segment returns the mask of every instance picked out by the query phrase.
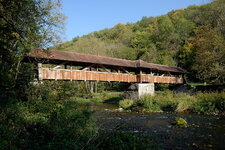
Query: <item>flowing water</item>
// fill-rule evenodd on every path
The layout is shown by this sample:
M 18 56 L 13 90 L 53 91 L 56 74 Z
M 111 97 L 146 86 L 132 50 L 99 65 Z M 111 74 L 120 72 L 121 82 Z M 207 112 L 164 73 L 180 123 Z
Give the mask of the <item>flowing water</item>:
M 190 114 L 185 114 L 163 113 L 143 113 L 123 111 L 119 110 L 116 105 L 110 104 L 95 104 L 90 106 L 91 110 L 95 112 L 93 116 L 96 121 L 98 126 L 100 130 L 111 130 L 119 128 L 122 130 L 129 131 L 136 133 L 145 134 L 150 134 L 156 142 L 157 141 L 163 143 L 165 149 L 194 149 L 221 150 L 225 150 L 225 116 L 213 116 Z M 185 119 L 188 123 L 188 127 L 181 127 L 169 124 L 173 120 L 177 117 L 181 117 Z

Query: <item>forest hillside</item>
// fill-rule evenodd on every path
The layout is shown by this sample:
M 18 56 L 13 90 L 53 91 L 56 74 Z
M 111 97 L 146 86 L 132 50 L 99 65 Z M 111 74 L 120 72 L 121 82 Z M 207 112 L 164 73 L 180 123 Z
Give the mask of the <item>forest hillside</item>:
M 119 23 L 112 28 L 108 28 L 103 30 L 97 31 L 81 37 L 76 37 L 71 41 L 55 46 L 53 49 L 74 51 L 76 52 L 108 56 L 134 60 L 141 59 L 148 62 L 182 67 L 190 72 L 189 77 L 189 81 L 198 81 L 214 83 L 224 83 L 225 75 L 225 0 L 216 0 L 211 3 L 199 6 L 189 6 L 188 8 L 175 10 L 161 16 L 155 17 L 144 17 L 139 21 L 135 23 L 129 23 L 125 24 Z

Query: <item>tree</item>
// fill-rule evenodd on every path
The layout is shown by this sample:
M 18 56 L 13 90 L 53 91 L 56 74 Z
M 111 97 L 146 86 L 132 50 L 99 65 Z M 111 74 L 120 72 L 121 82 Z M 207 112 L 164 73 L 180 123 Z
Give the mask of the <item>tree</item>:
M 135 33 L 135 35 L 131 42 L 130 46 L 133 48 L 144 49 L 148 48 L 151 43 L 150 38 L 151 35 L 147 32 L 145 31 L 142 32 L 138 31 Z
M 177 58 L 178 66 L 179 66 L 186 69 L 190 71 L 194 60 L 193 59 L 193 53 L 191 49 L 191 43 L 188 42 L 188 41 L 183 45 L 185 46 L 180 47 L 177 53 Z
M 194 62 L 192 68 L 195 73 L 198 79 L 208 82 L 224 83 L 225 79 L 225 44 L 224 46 L 225 41 L 222 35 L 215 29 L 213 29 L 207 26 L 203 26 L 201 27 L 200 27 L 196 30 L 195 35 L 191 40 L 191 49 L 194 54 Z
M 159 16 L 157 19 L 157 28 L 155 28 L 152 38 L 153 42 L 155 42 L 156 46 L 158 50 L 171 50 L 171 46 L 169 45 L 173 44 L 172 40 L 174 39 L 174 35 L 175 29 L 171 19 L 170 19 L 168 15 L 162 15 L 164 16 Z M 173 48 L 172 49 L 173 51 Z
M 59 11 L 60 7 L 60 1 L 48 0 L 0 0 L 0 58 L 0 90 L 1 96 L 6 96 L 8 92 L 13 91 L 21 87 L 21 79 L 18 77 L 24 74 L 22 72 L 25 65 L 21 63 L 26 53 L 35 48 L 40 47 L 47 47 L 50 45 L 59 41 L 59 38 L 56 33 L 63 27 L 63 23 L 64 17 Z M 23 78 L 24 81 L 26 78 Z

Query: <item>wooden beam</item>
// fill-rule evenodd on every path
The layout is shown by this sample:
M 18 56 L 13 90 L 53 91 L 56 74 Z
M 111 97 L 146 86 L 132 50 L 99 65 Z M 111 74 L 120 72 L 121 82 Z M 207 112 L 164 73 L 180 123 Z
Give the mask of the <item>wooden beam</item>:
M 162 77 L 164 77 L 165 74 L 161 74 L 163 75 L 159 75 Z
M 167 73 L 171 76 L 172 76 L 170 73 L 170 72 Z
M 97 64 L 92 64 L 92 65 L 85 67 L 84 67 L 79 70 L 83 70 L 84 71 L 96 65 Z
M 122 67 L 119 68 L 128 74 L 130 74 L 130 72 L 129 72 L 125 69 Z
M 99 66 L 106 70 L 107 72 L 111 73 L 111 71 L 103 66 L 104 65 L 99 64 Z
M 60 64 L 53 68 L 54 69 L 56 69 L 62 66 L 63 65 L 64 65 L 68 62 L 63 62 L 65 63 Z
M 152 72 L 149 74 L 153 76 L 156 74 Z

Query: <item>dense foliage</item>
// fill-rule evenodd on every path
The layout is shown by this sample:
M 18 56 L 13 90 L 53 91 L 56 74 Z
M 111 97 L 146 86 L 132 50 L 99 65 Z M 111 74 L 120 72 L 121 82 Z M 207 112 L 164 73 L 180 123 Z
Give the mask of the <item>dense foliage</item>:
M 225 0 L 215 0 L 210 3 L 200 6 L 190 6 L 185 9 L 174 10 L 165 15 L 157 17 L 144 17 L 136 23 L 130 24 L 132 23 L 124 24 L 120 23 L 111 28 L 91 33 L 82 37 L 75 37 L 72 41 L 64 43 L 53 48 L 55 49 L 64 50 L 70 50 L 78 52 L 103 55 L 128 59 L 142 59 L 149 62 L 182 67 L 190 72 L 189 76 L 192 81 L 194 80 L 218 83 L 224 83 L 225 75 L 225 15 Z
M 32 67 L 21 62 L 25 54 L 31 50 L 38 47 L 48 47 L 52 43 L 56 43 L 59 39 L 56 35 L 58 29 L 62 28 L 64 17 L 59 11 L 60 5 L 60 1 L 48 0 L 17 0 L 19 1 L 11 0 L 0 0 L 0 61 L 0 98 L 5 99 L 11 97 L 13 94 L 16 97 L 24 92 L 23 90 L 32 77 L 29 71 Z
M 78 87 L 76 87 L 76 83 L 70 82 L 59 82 L 49 81 L 33 86 L 29 86 L 30 88 L 26 90 L 29 100 L 25 102 L 19 102 L 16 104 L 7 105 L 4 109 L 0 111 L 0 149 L 32 149 L 36 150 L 43 149 L 88 149 L 92 150 L 105 149 L 140 149 L 159 149 L 161 145 L 153 142 L 151 137 L 147 135 L 136 135 L 133 133 L 123 131 L 119 129 L 110 132 L 97 130 L 97 128 L 91 116 L 93 112 L 88 110 L 88 104 L 82 104 L 73 96 L 78 96 Z M 88 94 L 84 92 L 79 95 L 81 98 Z

